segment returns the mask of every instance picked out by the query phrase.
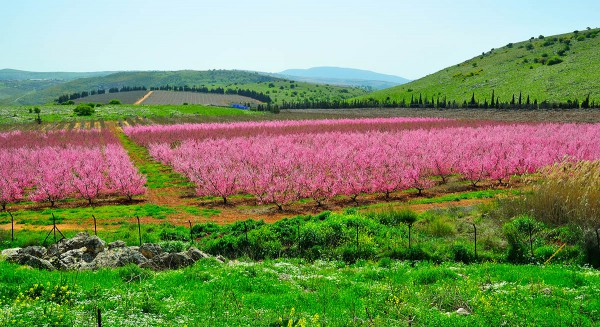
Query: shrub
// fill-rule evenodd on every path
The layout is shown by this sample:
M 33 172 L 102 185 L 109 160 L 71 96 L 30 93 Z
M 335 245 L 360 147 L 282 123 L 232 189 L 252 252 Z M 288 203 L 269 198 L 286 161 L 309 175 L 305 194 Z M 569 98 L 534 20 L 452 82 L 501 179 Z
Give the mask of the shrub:
M 548 59 L 547 64 L 549 66 L 561 63 L 564 61 L 560 58 L 556 56 L 552 57 L 553 58 Z
M 389 257 L 393 259 L 406 260 L 417 261 L 421 261 L 430 260 L 431 256 L 420 247 L 415 245 L 414 247 L 408 248 L 396 249 L 392 249 L 389 253 Z
M 583 244 L 584 260 L 589 264 L 596 268 L 600 268 L 600 234 L 599 236 L 600 231 L 587 230 L 584 236 Z
M 461 244 L 455 244 L 451 247 L 451 251 L 454 261 L 458 262 L 469 263 L 473 262 L 475 258 L 473 250 L 468 249 L 467 247 Z
M 87 104 L 80 104 L 74 109 L 74 113 L 79 116 L 91 116 L 95 111 L 93 107 L 92 107 Z
M 208 223 L 197 224 L 192 227 L 191 232 L 194 237 L 204 237 L 213 233 L 219 232 L 220 231 L 220 227 L 216 224 L 211 222 L 206 222 Z
M 508 242 L 508 246 L 507 261 L 514 263 L 523 263 L 532 262 L 535 257 L 534 249 L 544 244 L 538 234 L 545 228 L 544 224 L 537 221 L 525 215 L 523 215 L 514 219 L 510 222 L 504 225 L 503 230 Z
M 531 43 L 529 43 L 524 47 L 528 50 L 533 50 L 535 48 L 533 44 Z
M 255 260 L 262 260 L 266 258 L 275 258 L 279 257 L 282 251 L 282 246 L 281 242 L 277 239 L 275 233 L 272 232 L 269 227 L 266 225 L 258 229 L 254 229 L 248 233 L 248 240 L 249 256 Z
M 166 252 L 171 253 L 175 253 L 184 251 L 187 247 L 187 243 L 180 241 L 162 241 L 164 242 L 159 242 L 159 244 L 165 253 Z
M 166 230 L 162 230 L 160 234 L 160 239 L 163 241 L 188 241 L 190 237 L 189 234 L 178 231 Z
M 118 99 L 111 99 L 109 102 L 110 105 L 120 105 L 121 103 L 122 102 Z

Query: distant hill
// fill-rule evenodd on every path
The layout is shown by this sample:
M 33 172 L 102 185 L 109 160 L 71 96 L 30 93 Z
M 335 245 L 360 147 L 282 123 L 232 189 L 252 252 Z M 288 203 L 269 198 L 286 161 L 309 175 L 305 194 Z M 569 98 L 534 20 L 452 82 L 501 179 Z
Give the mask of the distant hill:
M 140 86 L 144 86 L 148 88 L 168 85 L 173 86 L 203 86 L 211 88 L 247 89 L 268 94 L 274 102 L 312 100 L 320 99 L 325 100 L 341 100 L 366 94 L 366 91 L 358 88 L 322 85 L 293 81 L 257 73 L 233 70 L 219 70 L 199 71 L 185 70 L 183 71 L 155 71 L 121 72 L 99 77 L 82 78 L 50 86 L 41 90 L 27 94 L 19 98 L 16 104 L 28 105 L 48 103 L 52 102 L 61 95 L 70 93 L 103 89 Z
M 511 101 L 512 96 L 522 92 L 523 99 L 529 96 L 532 102 L 536 99 L 540 102 L 544 100 L 562 102 L 577 99 L 580 103 L 587 95 L 598 103 L 600 99 L 600 44 L 599 29 L 587 30 L 551 36 L 540 36 L 516 43 L 511 43 L 496 49 L 492 49 L 464 62 L 403 85 L 375 92 L 359 98 L 364 99 L 410 101 L 411 97 L 429 99 L 446 97 L 448 101 L 469 101 L 474 93 L 478 102 L 491 101 L 492 90 L 498 99 L 503 102 Z
M 104 76 L 115 73 L 113 72 L 33 72 L 10 69 L 0 69 L 0 81 L 12 81 L 35 80 L 61 80 L 66 81 L 73 80 L 81 78 Z
M 32 96 L 36 93 L 47 88 L 80 78 L 103 76 L 113 73 L 111 72 L 32 72 L 10 69 L 0 69 L 0 104 L 6 104 L 10 105 L 17 104 L 21 104 L 24 99 Z
M 402 77 L 378 73 L 366 70 L 336 67 L 316 67 L 307 69 L 289 69 L 273 75 L 276 76 L 300 81 L 325 84 L 340 85 L 368 88 L 378 90 L 398 85 L 404 84 L 411 81 Z

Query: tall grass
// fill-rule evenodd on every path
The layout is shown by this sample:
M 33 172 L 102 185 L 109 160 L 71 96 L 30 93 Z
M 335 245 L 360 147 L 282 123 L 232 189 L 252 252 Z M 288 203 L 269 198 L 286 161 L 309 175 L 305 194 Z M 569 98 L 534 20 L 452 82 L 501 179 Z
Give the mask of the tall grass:
M 600 161 L 585 161 L 575 162 L 565 161 L 548 167 L 543 170 L 542 175 L 546 177 L 532 192 L 523 196 L 510 204 L 517 213 L 531 215 L 538 220 L 551 225 L 563 225 L 574 224 L 586 228 L 596 229 L 600 227 Z

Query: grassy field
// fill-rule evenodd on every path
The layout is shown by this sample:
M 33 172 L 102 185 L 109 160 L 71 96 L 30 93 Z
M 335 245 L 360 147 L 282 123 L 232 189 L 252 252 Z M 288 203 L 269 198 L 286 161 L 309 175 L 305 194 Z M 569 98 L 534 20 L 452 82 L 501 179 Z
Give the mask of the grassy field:
M 532 102 L 536 99 L 540 102 L 544 100 L 555 101 L 567 101 L 576 98 L 581 102 L 589 94 L 591 99 L 600 102 L 600 82 L 596 77 L 596 72 L 600 70 L 600 37 L 595 36 L 600 30 L 593 29 L 572 33 L 543 37 L 502 46 L 496 49 L 489 50 L 471 59 L 404 85 L 368 94 L 361 98 L 372 98 L 384 101 L 388 98 L 400 101 L 404 99 L 409 103 L 412 97 L 418 100 L 420 95 L 430 100 L 445 97 L 450 101 L 455 100 L 460 104 L 471 99 L 473 92 L 478 101 L 483 102 L 486 98 L 490 103 L 492 89 L 501 102 L 510 102 L 513 94 L 517 97 L 522 91 L 524 103 L 528 94 Z M 553 65 L 548 65 L 548 61 L 553 58 L 557 58 L 563 61 Z
M 113 121 L 139 117 L 146 118 L 151 117 L 178 118 L 183 119 L 187 118 L 233 116 L 241 116 L 262 115 L 262 113 L 232 108 L 197 105 L 113 105 L 106 105 L 95 108 L 95 113 L 90 116 L 78 116 L 73 112 L 75 105 L 54 105 L 52 106 L 38 106 L 41 111 L 40 117 L 43 123 L 48 123 L 67 122 L 96 120 Z M 34 106 L 0 106 L 0 124 L 8 125 L 33 123 L 37 115 L 28 111 Z
M 593 326 L 599 323 L 600 297 L 600 272 L 592 270 L 560 266 L 517 266 L 497 264 L 477 264 L 473 265 L 417 263 L 391 261 L 361 262 L 351 265 L 336 261 L 319 261 L 312 263 L 296 260 L 220 263 L 212 259 L 203 259 L 190 268 L 177 271 L 155 273 L 132 267 L 94 272 L 64 273 L 26 270 L 0 261 L 0 325 L 7 326 L 90 326 L 96 324 L 97 309 L 101 311 L 103 323 L 108 326 L 242 326 L 500 326 L 504 325 L 519 326 Z M 468 314 L 461 315 L 455 312 L 463 308 Z

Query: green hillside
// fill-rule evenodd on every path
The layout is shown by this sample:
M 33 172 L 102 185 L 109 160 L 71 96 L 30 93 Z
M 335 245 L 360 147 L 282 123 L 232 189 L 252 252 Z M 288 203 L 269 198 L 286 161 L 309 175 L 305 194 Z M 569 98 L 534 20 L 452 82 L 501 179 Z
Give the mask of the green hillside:
M 38 92 L 28 94 L 17 100 L 18 104 L 27 105 L 49 103 L 61 95 L 77 92 L 126 86 L 136 86 L 155 87 L 168 85 L 173 86 L 204 86 L 210 88 L 221 87 L 227 89 L 248 89 L 265 93 L 271 97 L 276 104 L 285 101 L 301 101 L 308 99 L 339 100 L 364 95 L 366 91 L 356 88 L 314 84 L 287 80 L 250 72 L 226 70 L 194 71 L 186 71 L 156 71 L 134 72 L 120 72 L 100 77 L 84 78 L 52 86 Z
M 581 102 L 589 93 L 591 100 L 600 101 L 600 45 L 599 28 L 547 37 L 540 36 L 526 41 L 506 45 L 498 49 L 493 49 L 469 60 L 406 84 L 366 95 L 359 99 L 393 100 L 410 102 L 412 96 L 418 99 L 420 95 L 425 99 L 446 97 L 448 101 L 455 101 L 459 103 L 470 100 L 473 92 L 478 102 L 490 101 L 492 89 L 502 102 L 510 101 L 514 93 L 517 97 L 521 91 L 524 98 L 529 95 L 532 101 L 536 99 L 540 102 L 545 101 L 564 101 L 577 99 Z

